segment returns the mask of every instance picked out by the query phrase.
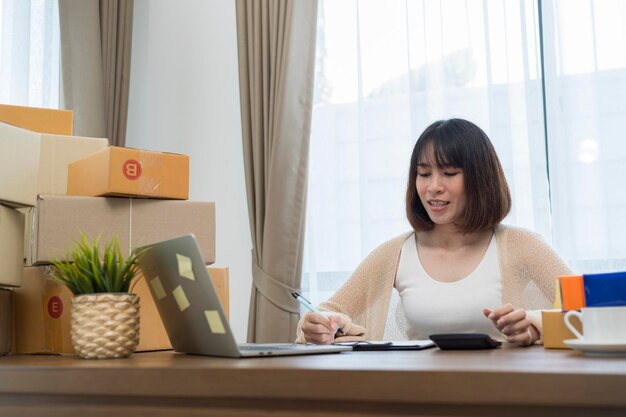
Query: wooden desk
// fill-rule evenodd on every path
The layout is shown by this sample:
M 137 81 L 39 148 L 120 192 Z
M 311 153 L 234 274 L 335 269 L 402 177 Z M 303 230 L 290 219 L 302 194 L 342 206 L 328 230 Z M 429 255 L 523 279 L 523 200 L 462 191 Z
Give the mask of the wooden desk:
M 163 352 L 135 354 L 129 359 L 95 361 L 53 356 L 16 356 L 0 358 L 0 417 L 37 416 L 103 416 L 250 416 L 254 415 L 297 416 L 427 415 L 432 416 L 539 416 L 544 415 L 573 416 L 626 416 L 626 358 L 586 358 L 572 351 L 544 350 L 540 347 L 522 348 L 509 347 L 490 351 L 447 352 L 435 350 L 404 352 L 349 352 L 327 355 L 246 359 L 228 359 L 192 356 Z

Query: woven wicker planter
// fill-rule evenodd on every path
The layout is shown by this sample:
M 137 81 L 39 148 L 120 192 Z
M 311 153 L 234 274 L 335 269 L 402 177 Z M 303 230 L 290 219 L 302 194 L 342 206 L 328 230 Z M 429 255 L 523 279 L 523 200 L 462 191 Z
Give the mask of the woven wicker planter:
M 72 344 L 78 356 L 87 359 L 121 358 L 130 356 L 135 350 L 139 341 L 139 298 L 136 294 L 120 293 L 106 293 L 102 294 L 91 294 L 72 297 L 71 336 Z

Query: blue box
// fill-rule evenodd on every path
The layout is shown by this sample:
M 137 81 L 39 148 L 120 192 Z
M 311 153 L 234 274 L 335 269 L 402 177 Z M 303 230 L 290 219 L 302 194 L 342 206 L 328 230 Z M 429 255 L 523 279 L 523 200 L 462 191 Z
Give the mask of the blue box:
M 593 274 L 583 274 L 583 282 L 585 294 L 586 306 L 591 307 L 626 306 L 626 272 L 617 272 L 613 273 Z

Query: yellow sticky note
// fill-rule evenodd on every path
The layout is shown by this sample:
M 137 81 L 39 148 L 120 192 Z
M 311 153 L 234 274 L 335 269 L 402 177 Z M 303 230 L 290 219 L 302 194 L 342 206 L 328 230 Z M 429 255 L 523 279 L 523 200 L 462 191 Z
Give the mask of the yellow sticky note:
M 150 280 L 150 283 L 155 295 L 156 296 L 158 300 L 160 300 L 165 297 L 166 297 L 166 294 L 162 284 L 159 277 L 157 275 L 154 279 Z
M 195 280 L 195 277 L 192 266 L 192 262 L 190 258 L 184 255 L 176 254 L 178 265 L 179 274 L 180 276 L 191 280 Z
M 173 295 L 176 301 L 181 312 L 188 308 L 190 304 L 186 296 L 184 291 L 181 286 L 178 286 L 177 288 L 172 291 Z
M 212 333 L 221 334 L 226 334 L 225 328 L 219 314 L 217 310 L 209 310 L 204 312 L 209 326 Z

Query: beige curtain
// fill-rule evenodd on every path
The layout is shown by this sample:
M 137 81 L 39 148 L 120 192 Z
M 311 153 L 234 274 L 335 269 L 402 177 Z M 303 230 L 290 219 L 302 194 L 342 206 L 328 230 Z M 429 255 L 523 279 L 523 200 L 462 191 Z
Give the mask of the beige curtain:
M 125 145 L 128 104 L 130 65 L 132 34 L 133 0 L 59 0 L 59 11 L 61 34 L 62 82 L 64 107 L 74 111 L 74 134 L 82 136 L 107 137 L 112 145 L 121 146 Z
M 236 0 L 242 123 L 248 205 L 253 247 L 253 285 L 249 317 L 248 342 L 285 342 L 294 341 L 299 309 L 297 302 L 290 296 L 290 290 L 300 286 L 304 235 L 309 139 L 313 91 L 317 8 L 317 1 L 287 0 Z

